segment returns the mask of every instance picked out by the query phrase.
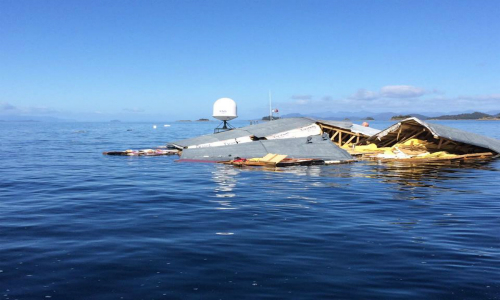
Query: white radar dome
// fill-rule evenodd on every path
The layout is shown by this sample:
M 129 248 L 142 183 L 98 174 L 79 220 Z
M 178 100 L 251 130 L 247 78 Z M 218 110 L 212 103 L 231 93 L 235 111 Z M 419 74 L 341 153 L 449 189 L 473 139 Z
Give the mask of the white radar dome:
M 229 98 L 221 98 L 216 101 L 215 102 L 213 106 L 213 117 L 219 120 L 224 121 L 228 121 L 237 118 L 237 106 L 234 100 L 233 100 Z

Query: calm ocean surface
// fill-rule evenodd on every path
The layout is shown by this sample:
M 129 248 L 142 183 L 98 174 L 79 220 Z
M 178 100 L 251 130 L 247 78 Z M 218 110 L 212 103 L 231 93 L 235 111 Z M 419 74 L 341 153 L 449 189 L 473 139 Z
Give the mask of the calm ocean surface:
M 176 163 L 177 157 L 115 157 L 102 155 L 103 151 L 156 147 L 172 140 L 210 133 L 217 123 L 169 123 L 172 127 L 163 127 L 163 123 L 131 123 L 34 123 L 0 122 L 0 299 L 500 299 L 500 161 L 442 166 L 414 166 L 365 162 L 344 165 L 285 168 L 274 172 L 257 168 L 242 169 L 216 164 Z M 440 123 L 500 138 L 500 122 L 449 121 Z M 372 122 L 373 127 L 383 129 L 392 122 Z

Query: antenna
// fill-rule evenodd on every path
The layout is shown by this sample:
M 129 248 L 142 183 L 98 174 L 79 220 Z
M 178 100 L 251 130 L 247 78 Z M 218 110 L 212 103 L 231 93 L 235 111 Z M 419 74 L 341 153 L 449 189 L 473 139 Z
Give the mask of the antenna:
M 271 92 L 269 89 L 269 110 L 270 108 L 269 115 L 269 121 L 272 121 L 272 101 Z
M 235 128 L 230 125 L 227 121 L 237 118 L 237 106 L 234 100 L 227 98 L 220 98 L 214 103 L 213 108 L 213 117 L 217 119 L 223 121 L 218 127 L 214 129 L 214 133 L 230 130 Z M 221 127 L 219 126 L 224 125 Z

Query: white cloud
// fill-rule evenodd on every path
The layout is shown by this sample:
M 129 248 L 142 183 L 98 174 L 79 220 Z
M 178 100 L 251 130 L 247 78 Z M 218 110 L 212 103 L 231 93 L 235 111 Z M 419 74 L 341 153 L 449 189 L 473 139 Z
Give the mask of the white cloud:
M 312 95 L 293 95 L 291 98 L 295 100 L 310 100 L 312 99 Z
M 358 89 L 358 91 L 350 97 L 348 98 L 355 100 L 373 100 L 379 98 L 379 93 L 371 91 L 364 89 Z
M 6 102 L 0 102 L 0 111 L 10 111 L 18 109 L 14 106 Z
M 467 96 L 461 96 L 456 99 L 458 99 L 462 100 L 479 101 L 500 101 L 500 94 L 490 94 L 488 95 Z
M 23 112 L 33 114 L 54 114 L 60 112 L 57 110 L 49 107 L 41 106 L 28 106 L 30 107 L 23 108 Z
M 41 115 L 54 114 L 59 112 L 59 111 L 49 107 L 41 106 L 22 106 L 18 107 L 6 102 L 0 102 L 0 112 L 2 112 L 8 114 L 28 114 Z
M 391 85 L 382 87 L 379 92 L 372 91 L 364 89 L 360 89 L 354 94 L 348 98 L 352 100 L 370 101 L 379 99 L 384 98 L 414 98 L 423 96 L 427 93 L 425 89 L 420 88 L 408 85 Z M 437 93 L 436 91 L 432 93 Z
M 299 99 L 295 101 L 295 103 L 301 105 L 305 105 L 309 103 L 310 102 L 309 100 Z
M 392 86 L 386 86 L 382 87 L 380 92 L 382 96 L 390 98 L 413 98 L 422 96 L 426 93 L 424 89 L 412 86 L 406 85 L 396 85 Z

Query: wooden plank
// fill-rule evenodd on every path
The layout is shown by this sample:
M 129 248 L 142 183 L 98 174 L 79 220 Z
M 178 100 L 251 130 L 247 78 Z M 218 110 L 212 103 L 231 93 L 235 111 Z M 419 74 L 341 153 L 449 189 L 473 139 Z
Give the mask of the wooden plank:
M 438 145 L 438 149 L 442 149 L 441 148 L 443 142 L 443 139 L 441 138 L 440 137 Z
M 425 129 L 422 130 L 416 133 L 408 138 L 401 141 L 401 143 L 403 143 L 414 138 L 415 138 L 422 133 L 426 131 Z
M 395 142 L 397 142 L 397 137 L 393 139 L 392 139 L 385 143 L 384 143 L 382 147 L 386 147 L 390 145 Z
M 448 140 L 442 144 L 443 147 L 451 143 L 455 143 L 453 141 L 449 140 Z
M 339 138 L 338 145 L 341 146 L 342 142 L 342 131 L 339 131 Z
M 267 162 L 278 164 L 276 163 L 279 163 L 280 162 L 288 156 L 286 155 L 277 155 L 275 156 Z
M 354 135 L 350 137 L 350 139 L 344 144 L 348 144 L 357 136 Z M 358 138 L 359 140 L 359 137 Z
M 259 161 L 264 162 L 268 162 L 276 156 L 277 156 L 277 154 L 269 153 L 268 154 L 259 160 Z
M 355 133 L 351 131 L 342 129 L 336 127 L 328 126 L 324 126 L 324 127 L 334 131 L 342 132 L 344 133 L 357 135 L 361 136 L 365 136 L 367 135 L 358 134 L 360 133 Z
M 331 138 L 332 141 L 334 141 L 335 137 L 340 133 L 338 131 L 336 132 L 335 133 Z

